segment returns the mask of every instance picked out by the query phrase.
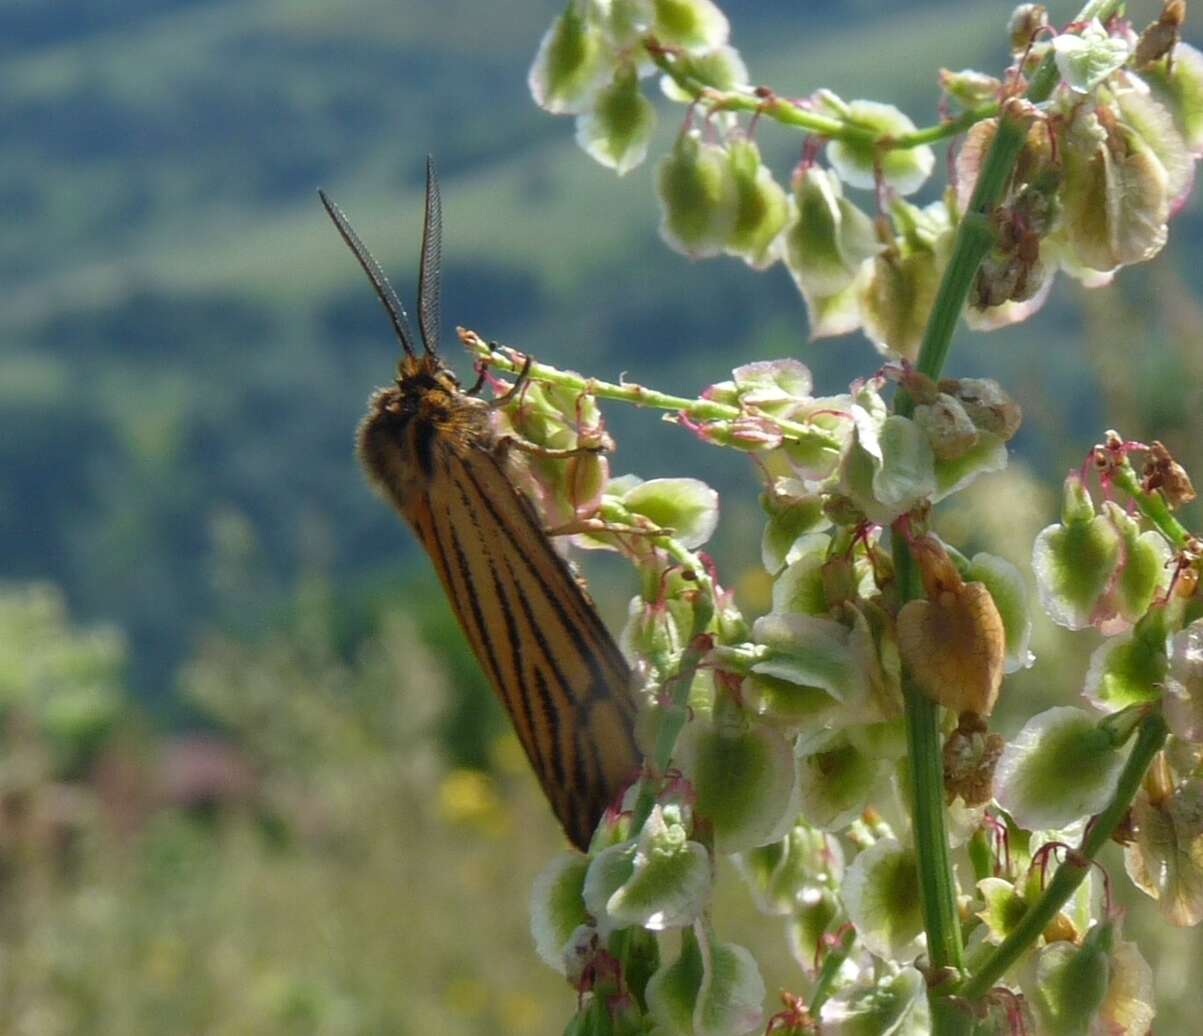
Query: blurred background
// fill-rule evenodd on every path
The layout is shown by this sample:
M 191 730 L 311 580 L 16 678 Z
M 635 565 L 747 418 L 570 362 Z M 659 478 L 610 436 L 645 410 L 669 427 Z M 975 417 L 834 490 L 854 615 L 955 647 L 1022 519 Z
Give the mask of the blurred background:
M 319 184 L 343 205 L 408 302 L 416 276 L 424 154 L 439 160 L 445 211 L 444 352 L 463 375 L 470 369 L 450 330 L 458 322 L 559 365 L 692 395 L 749 359 L 799 356 L 829 394 L 880 363 L 862 336 L 810 343 L 802 304 L 783 267 L 758 275 L 731 258 L 693 264 L 660 244 L 650 165 L 619 180 L 575 149 L 571 121 L 541 114 L 526 93 L 526 68 L 559 2 L 235 0 L 0 0 L 0 275 L 0 1034 L 535 1034 L 561 1031 L 574 994 L 536 960 L 527 931 L 526 890 L 561 837 L 413 539 L 367 488 L 352 455 L 353 432 L 370 389 L 389 379 L 398 351 L 377 301 L 316 201 Z M 1110 426 L 1142 441 L 1161 437 L 1197 477 L 1203 476 L 1202 208 L 1196 192 L 1159 259 L 1090 294 L 1062 276 L 1039 317 L 1013 330 L 960 337 L 948 372 L 997 376 L 1027 412 L 1010 469 L 955 498 L 941 519 L 945 534 L 971 550 L 991 548 L 1025 565 L 1035 532 L 1056 518 L 1058 480 Z M 1007 3 L 726 0 L 734 37 L 756 80 L 796 96 L 826 85 L 845 97 L 893 100 L 922 125 L 935 119 L 937 68 L 1002 69 Z M 753 473 L 745 458 L 704 447 L 650 413 L 610 406 L 614 472 L 703 477 L 725 494 L 714 556 L 749 614 L 766 606 Z M 1165 1031 L 1193 1031 L 1197 940 L 1166 928 L 1131 895 L 1129 925 L 1156 966 Z M 1009 681 L 1002 726 L 1078 694 L 1093 634 L 1061 640 L 1039 619 L 1036 668 Z M 757 918 L 737 880 L 727 873 L 719 923 L 762 960 L 770 991 L 798 981 L 776 921 Z M 619 563 L 589 559 L 601 608 L 616 627 L 633 586 Z M 762 124 L 759 142 L 782 181 L 798 156 L 798 136 Z M 684 110 L 662 105 L 661 142 L 675 132 Z M 1152 3 L 1132 6 L 1139 25 L 1156 15 Z

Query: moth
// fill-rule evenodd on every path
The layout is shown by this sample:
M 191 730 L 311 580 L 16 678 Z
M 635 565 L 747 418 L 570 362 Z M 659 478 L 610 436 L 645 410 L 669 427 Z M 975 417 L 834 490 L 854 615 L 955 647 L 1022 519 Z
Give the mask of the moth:
M 604 810 L 639 772 L 642 758 L 633 733 L 635 711 L 629 667 L 567 562 L 558 554 L 530 501 L 516 488 L 511 453 L 525 444 L 501 438 L 493 428 L 490 413 L 510 396 L 487 401 L 477 396 L 484 379 L 466 391 L 439 355 L 441 236 L 441 199 L 432 160 L 428 160 L 417 308 L 421 348 L 417 349 L 405 310 L 382 270 L 337 205 L 319 190 L 325 209 L 372 284 L 388 314 L 403 351 L 392 385 L 374 391 L 357 434 L 358 456 L 371 483 L 411 527 L 432 562 L 459 623 L 487 679 L 505 709 L 556 816 L 572 844 L 584 850 Z

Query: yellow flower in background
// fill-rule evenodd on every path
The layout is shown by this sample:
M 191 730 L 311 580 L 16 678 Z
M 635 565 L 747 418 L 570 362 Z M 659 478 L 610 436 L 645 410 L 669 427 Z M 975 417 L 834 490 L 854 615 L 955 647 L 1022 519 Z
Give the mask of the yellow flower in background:
M 504 833 L 508 826 L 508 815 L 489 775 L 476 769 L 459 768 L 449 772 L 443 780 L 439 789 L 439 811 L 442 818 L 451 823 L 468 825 L 494 836 Z

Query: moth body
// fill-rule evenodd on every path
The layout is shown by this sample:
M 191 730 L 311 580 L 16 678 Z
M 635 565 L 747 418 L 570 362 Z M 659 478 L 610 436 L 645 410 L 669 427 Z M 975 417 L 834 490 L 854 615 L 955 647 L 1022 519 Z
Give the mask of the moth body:
M 457 619 L 494 692 L 504 706 L 548 800 L 573 844 L 584 850 L 604 810 L 639 773 L 642 758 L 633 733 L 635 716 L 630 669 L 569 564 L 558 554 L 531 502 L 519 491 L 490 420 L 491 404 L 464 390 L 437 355 L 440 204 L 432 167 L 428 165 L 426 218 L 419 285 L 419 313 L 424 351 L 417 353 L 404 310 L 381 270 L 338 208 L 322 194 L 327 211 L 370 279 L 390 316 L 404 351 L 393 385 L 376 390 L 358 430 L 358 454 L 370 480 L 412 528 L 432 562 Z

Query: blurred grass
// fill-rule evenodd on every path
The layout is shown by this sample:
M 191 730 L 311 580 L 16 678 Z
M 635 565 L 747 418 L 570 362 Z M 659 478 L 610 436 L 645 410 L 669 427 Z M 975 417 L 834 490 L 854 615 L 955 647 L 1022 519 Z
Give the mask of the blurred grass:
M 140 1036 L 154 1034 L 368 1036 L 419 1034 L 530 1036 L 560 1031 L 575 1006 L 575 993 L 536 959 L 527 927 L 527 893 L 535 875 L 563 842 L 514 737 L 507 732 L 491 739 L 483 768 L 457 766 L 447 758 L 438 732 L 455 700 L 443 668 L 406 614 L 393 610 L 350 655 L 340 652 L 336 608 L 318 583 L 312 583 L 290 623 L 251 641 L 215 636 L 180 671 L 180 690 L 207 721 L 209 734 L 177 738 L 154 731 L 121 685 L 122 639 L 114 632 L 72 626 L 57 592 L 43 585 L 0 589 L 0 645 L 20 646 L 0 653 L 0 1030 L 18 1036 Z M 1117 850 L 1108 859 L 1127 926 L 1155 968 L 1160 1032 L 1192 1032 L 1199 933 L 1171 930 L 1124 878 Z M 730 865 L 722 863 L 714 918 L 724 937 L 751 947 L 761 964 L 770 994 L 802 985 L 777 918 L 759 916 Z M 1041 675 L 1010 682 L 1003 699 L 1012 718 L 1073 697 L 1076 687 L 1048 684 L 1048 673 L 1081 674 L 1084 657 L 1047 628 L 1039 636 Z M 1015 504 L 979 527 L 980 537 L 1021 535 L 1034 483 L 1019 471 L 1004 476 Z M 952 523 L 984 513 L 971 498 Z

